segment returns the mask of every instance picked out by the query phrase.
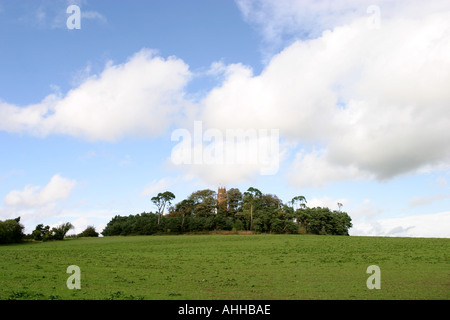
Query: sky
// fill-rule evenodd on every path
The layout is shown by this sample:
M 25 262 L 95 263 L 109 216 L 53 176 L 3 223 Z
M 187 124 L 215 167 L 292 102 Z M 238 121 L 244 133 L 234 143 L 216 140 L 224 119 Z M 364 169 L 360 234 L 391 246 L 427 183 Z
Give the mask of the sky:
M 449 0 L 411 1 L 365 0 L 287 0 L 283 1 L 255 0 L 141 0 L 119 1 L 83 0 L 0 0 L 0 220 L 19 217 L 28 234 L 40 223 L 53 226 L 69 221 L 76 227 L 70 233 L 79 233 L 92 224 L 100 233 L 114 215 L 128 215 L 157 210 L 150 199 L 159 192 L 170 191 L 176 195 L 175 204 L 201 188 L 216 190 L 220 185 L 245 191 L 251 186 L 278 197 L 285 203 L 302 194 L 310 207 L 323 206 L 337 211 L 339 202 L 352 219 L 351 236 L 450 237 L 450 4 Z

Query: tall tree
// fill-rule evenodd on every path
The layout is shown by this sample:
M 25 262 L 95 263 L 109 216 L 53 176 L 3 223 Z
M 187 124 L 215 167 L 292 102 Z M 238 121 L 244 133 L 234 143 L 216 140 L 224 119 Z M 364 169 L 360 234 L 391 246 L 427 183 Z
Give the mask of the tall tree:
M 253 216 L 254 200 L 261 197 L 262 196 L 262 192 L 256 188 L 250 187 L 245 193 L 244 191 L 244 195 L 250 202 L 250 230 L 252 230 L 253 226 Z
M 234 217 L 236 213 L 242 210 L 243 195 L 238 188 L 232 188 L 228 190 L 227 189 L 228 214 Z
M 303 196 L 296 196 L 291 200 L 293 208 L 296 203 L 299 203 L 299 208 L 306 208 L 306 204 L 307 202 L 305 197 Z
M 214 215 L 217 207 L 216 192 L 212 190 L 208 189 L 203 189 L 205 190 L 200 190 L 193 193 L 188 197 L 188 200 L 192 200 L 194 203 L 194 214 L 200 216 L 209 216 Z
M 172 200 L 175 199 L 175 195 L 171 192 L 167 191 L 163 193 L 158 193 L 158 195 L 156 196 L 151 198 L 151 201 L 154 203 L 158 210 L 158 225 L 160 224 L 160 220 L 162 215 L 163 215 L 164 211 L 166 205 L 170 205 Z
M 194 206 L 194 202 L 193 200 L 185 199 L 176 205 L 175 212 L 178 212 L 182 217 L 181 225 L 181 229 L 182 233 L 184 231 L 185 217 L 187 215 L 191 215 L 193 211 Z
M 306 204 L 307 202 L 305 197 L 300 195 L 295 197 L 291 199 L 292 208 L 294 212 L 294 216 L 296 220 L 297 226 L 300 223 L 306 227 L 307 221 L 308 219 L 305 217 L 307 216 L 304 211 L 305 208 L 306 210 Z M 295 207 L 296 204 L 298 204 L 298 208 L 296 210 Z

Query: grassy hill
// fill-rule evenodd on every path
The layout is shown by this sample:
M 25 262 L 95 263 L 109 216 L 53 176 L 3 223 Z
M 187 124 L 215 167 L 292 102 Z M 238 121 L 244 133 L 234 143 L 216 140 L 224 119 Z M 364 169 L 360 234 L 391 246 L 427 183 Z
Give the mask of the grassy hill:
M 296 235 L 267 235 L 193 235 L 116 237 L 69 239 L 61 241 L 0 246 L 0 299 L 222 299 L 450 299 L 450 239 L 396 238 Z M 365 271 L 369 265 L 378 265 L 381 271 L 381 289 L 368 290 L 366 283 L 369 276 Z M 81 271 L 81 289 L 69 290 L 65 284 L 70 275 L 66 271 L 69 265 L 78 265 Z

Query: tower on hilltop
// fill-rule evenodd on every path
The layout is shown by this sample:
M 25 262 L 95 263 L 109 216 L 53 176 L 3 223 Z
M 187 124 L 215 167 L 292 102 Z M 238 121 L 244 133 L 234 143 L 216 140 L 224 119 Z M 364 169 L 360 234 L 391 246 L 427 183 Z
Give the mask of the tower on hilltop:
M 227 203 L 227 199 L 226 188 L 224 187 L 220 187 L 219 185 L 217 196 L 217 202 L 218 206 L 222 207 L 222 208 L 226 209 Z

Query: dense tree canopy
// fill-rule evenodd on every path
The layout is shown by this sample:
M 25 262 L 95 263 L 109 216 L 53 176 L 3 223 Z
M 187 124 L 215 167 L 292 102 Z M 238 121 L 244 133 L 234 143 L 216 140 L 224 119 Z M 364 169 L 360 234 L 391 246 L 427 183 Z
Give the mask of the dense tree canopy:
M 312 208 L 307 207 L 305 196 L 296 196 L 285 204 L 278 196 L 271 194 L 266 194 L 253 187 L 242 193 L 238 188 L 231 188 L 226 193 L 226 200 L 219 206 L 217 200 L 217 193 L 211 189 L 198 190 L 182 200 L 172 205 L 175 195 L 169 191 L 163 192 L 151 198 L 158 211 L 126 216 L 117 215 L 110 220 L 102 232 L 103 236 L 126 235 L 148 235 L 162 233 L 180 233 L 207 232 L 217 230 L 234 230 L 238 231 L 245 230 L 261 233 L 306 233 L 324 235 L 349 235 L 348 230 L 352 227 L 351 218 L 346 212 L 342 211 L 342 204 L 338 203 L 338 211 L 327 208 L 316 207 Z M 0 221 L 0 244 L 20 242 L 24 237 L 38 241 L 61 240 L 65 238 L 67 232 L 74 227 L 68 222 L 52 228 L 39 223 L 30 235 L 24 235 L 22 226 L 19 218 Z M 92 225 L 77 236 L 84 237 L 99 236 Z M 166 207 L 168 214 L 164 214 Z
M 69 221 L 51 229 L 48 225 L 44 227 L 44 225 L 42 224 L 38 224 L 35 229 L 32 233 L 31 236 L 33 240 L 41 241 L 56 240 L 63 240 L 69 230 L 74 228 L 72 224 Z
M 15 219 L 4 220 L 6 221 L 0 221 L 0 244 L 12 243 L 16 243 L 21 241 L 24 235 L 23 232 L 24 226 L 20 224 L 20 217 L 19 217 Z
M 187 199 L 193 201 L 193 213 L 198 216 L 202 216 L 206 217 L 214 215 L 216 212 L 217 205 L 216 196 L 216 192 L 210 189 L 200 190 L 193 193 Z
M 162 204 L 158 207 L 158 213 L 143 213 L 126 217 L 116 216 L 110 221 L 102 232 L 103 236 L 118 235 L 145 235 L 161 233 L 174 233 L 201 232 L 219 230 L 250 230 L 260 233 L 303 233 L 337 235 L 348 235 L 348 230 L 352 227 L 350 215 L 340 210 L 332 211 L 328 208 L 308 208 L 306 198 L 302 196 L 296 196 L 285 204 L 277 195 L 266 194 L 252 187 L 243 193 L 238 188 L 231 188 L 226 193 L 226 205 L 218 206 L 216 192 L 209 189 L 199 190 L 193 193 L 186 199 L 180 201 L 168 208 L 168 214 L 163 215 L 161 210 Z M 176 197 L 168 191 L 152 198 L 152 202 L 163 194 L 170 195 L 168 203 Z

